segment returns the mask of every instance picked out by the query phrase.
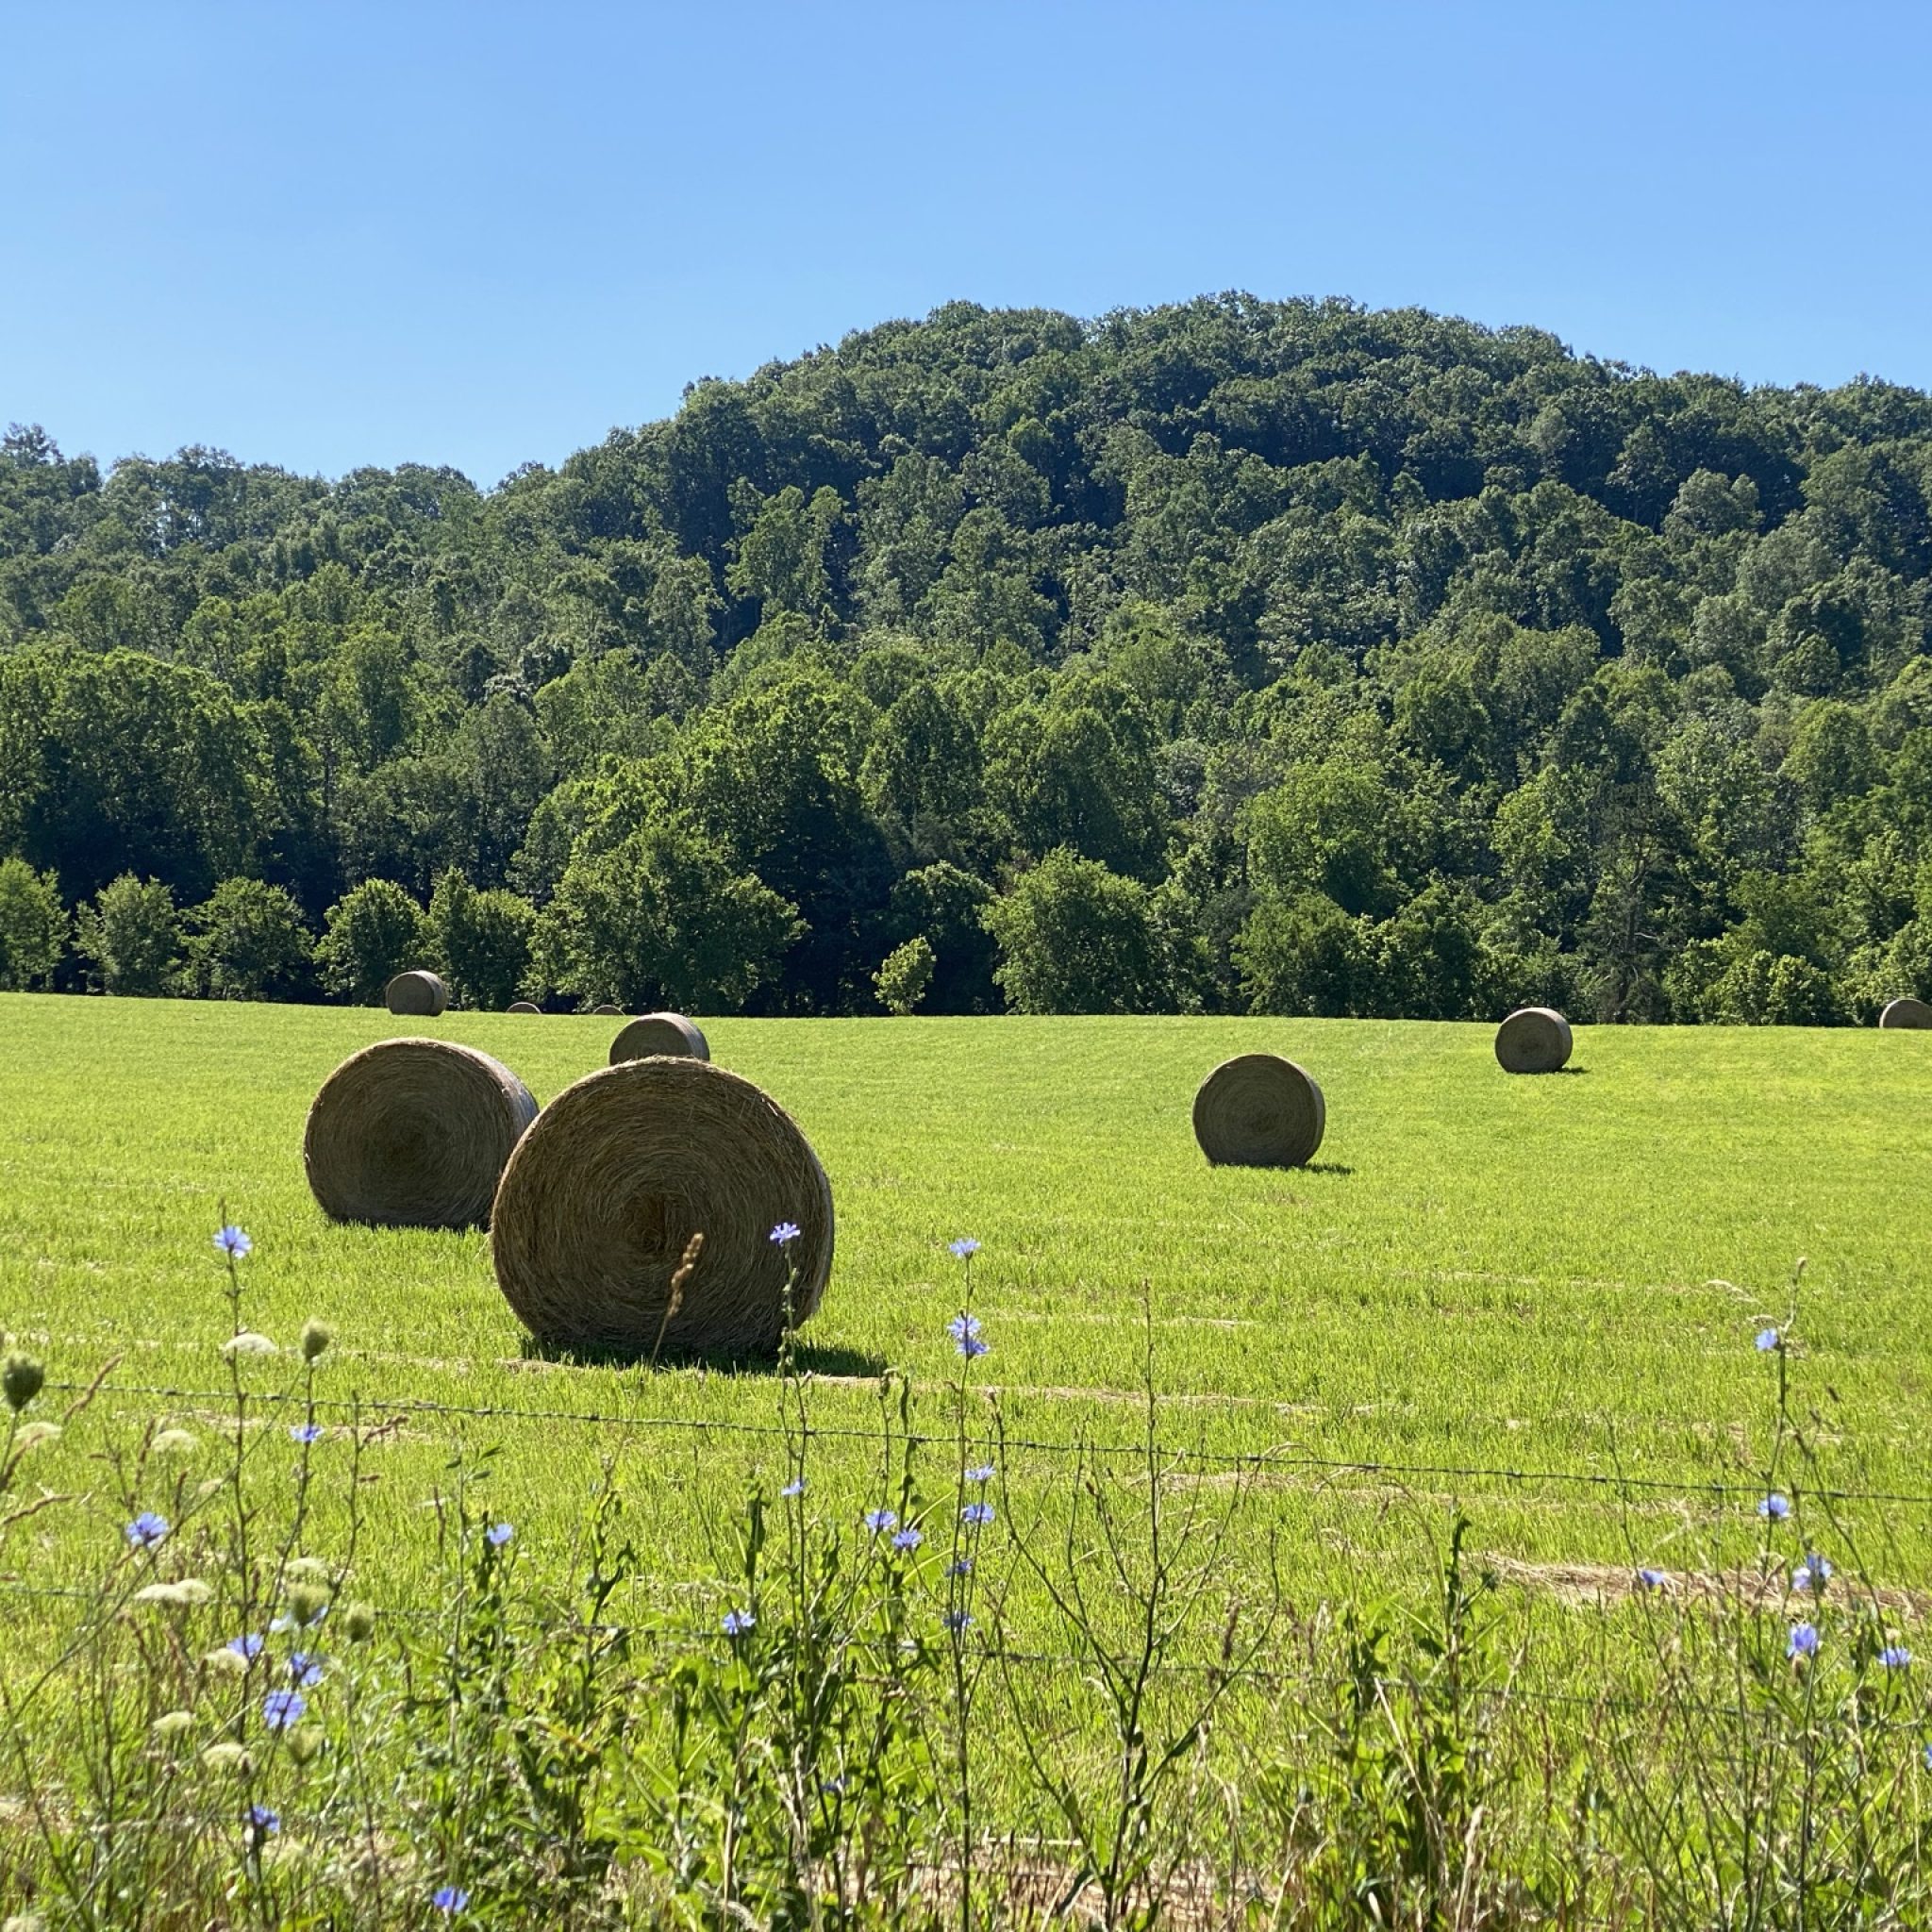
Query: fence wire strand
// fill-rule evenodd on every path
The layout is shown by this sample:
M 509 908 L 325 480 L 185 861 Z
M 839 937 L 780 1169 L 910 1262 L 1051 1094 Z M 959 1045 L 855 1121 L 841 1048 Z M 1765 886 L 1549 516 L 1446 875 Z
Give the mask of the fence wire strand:
M 1763 1498 L 1762 1484 L 1632 1475 L 1628 1474 L 1318 1456 L 1303 1450 L 1217 1451 L 1179 1444 L 1159 1444 L 1155 1451 L 1161 1463 L 1251 1473 L 1300 1473 L 1413 1479 L 1497 1482 L 1522 1487 L 1575 1487 L 1613 1495 L 1641 1493 L 1718 1501 L 1732 1497 Z M 248 1391 L 250 1404 L 297 1406 L 332 1413 L 349 1412 L 370 1419 L 420 1415 L 504 1422 L 690 1432 L 703 1436 L 879 1441 L 879 1428 L 808 1423 L 802 1430 L 741 1420 L 457 1403 L 421 1397 L 361 1399 L 309 1397 L 299 1390 Z M 1070 1457 L 1101 1463 L 1145 1462 L 1147 1444 L 1007 1436 L 1005 1447 L 1031 1455 Z M 51 1391 L 143 1397 L 173 1402 L 231 1404 L 234 1391 L 139 1383 L 48 1381 Z M 1792 1483 L 1785 1491 L 1789 1498 L 1932 1508 L 1932 1494 L 1823 1486 L 1807 1488 Z M 920 1446 L 952 1446 L 953 1433 L 894 1432 L 894 1441 Z

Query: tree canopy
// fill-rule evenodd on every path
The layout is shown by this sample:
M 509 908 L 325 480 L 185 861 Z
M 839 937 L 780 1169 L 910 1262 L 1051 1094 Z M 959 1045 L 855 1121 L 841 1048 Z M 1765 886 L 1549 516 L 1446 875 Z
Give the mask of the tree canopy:
M 1932 994 L 1932 396 L 1881 383 L 1770 389 L 1582 358 L 1541 330 L 1233 294 L 1094 320 L 959 304 L 688 392 L 677 414 L 484 489 L 447 468 L 359 469 L 331 483 L 198 448 L 101 466 L 18 425 L 0 443 L 0 860 L 14 860 L 11 983 L 367 999 L 395 960 L 435 958 L 476 1004 L 514 993 L 793 1013 L 877 1012 L 920 960 L 920 1011 L 1146 1008 L 1481 1016 L 1532 997 L 1606 1020 L 1862 1020 L 1894 993 Z

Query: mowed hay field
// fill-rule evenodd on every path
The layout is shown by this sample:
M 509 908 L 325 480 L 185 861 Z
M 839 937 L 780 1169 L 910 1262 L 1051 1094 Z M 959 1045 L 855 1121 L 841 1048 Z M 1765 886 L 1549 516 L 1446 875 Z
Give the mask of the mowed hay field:
M 1932 1465 L 1931 1037 L 1872 1031 L 1581 1028 L 1570 1073 L 1530 1079 L 1499 1071 L 1489 1026 L 1304 1021 L 1019 1019 L 705 1023 L 715 1060 L 764 1086 L 801 1124 L 832 1177 L 838 1252 L 822 1312 L 807 1328 L 814 1507 L 853 1524 L 876 1497 L 883 1372 L 912 1378 L 914 1424 L 950 1433 L 960 1272 L 945 1241 L 978 1238 L 973 1298 L 991 1348 L 973 1373 L 1000 1397 L 1013 1513 L 1050 1512 L 1074 1443 L 1135 1440 L 1150 1305 L 1161 1436 L 1232 1491 L 1235 1457 L 1258 1456 L 1233 1558 L 1313 1593 L 1349 1578 L 1419 1590 L 1456 1503 L 1470 1512 L 1474 1546 L 1534 1566 L 1699 1563 L 1760 1539 L 1753 1485 L 1770 1444 L 1775 1359 L 1753 1350 L 1754 1331 L 1786 1316 L 1792 1264 L 1806 1257 L 1791 1368 L 1833 1484 L 1866 1495 L 1843 1507 L 1879 1582 L 1932 1582 Z M 333 1226 L 309 1197 L 299 1156 L 305 1111 L 325 1075 L 356 1047 L 415 1029 L 499 1056 L 544 1103 L 606 1058 L 614 1021 L 454 1013 L 429 1023 L 357 1010 L 13 996 L 0 999 L 0 1320 L 69 1385 L 114 1364 L 93 1410 L 33 1465 L 37 1482 L 95 1497 L 38 1520 L 6 1561 L 15 1586 L 53 1584 L 120 1533 L 95 1452 L 148 1419 L 211 1431 L 226 1412 L 225 1273 L 208 1241 L 223 1210 L 252 1234 L 244 1319 L 288 1346 L 310 1314 L 331 1323 L 315 1546 L 326 1552 L 342 1509 L 326 1470 L 356 1400 L 373 1425 L 359 1571 L 366 1594 L 402 1607 L 430 1572 L 425 1503 L 449 1481 L 453 1450 L 491 1448 L 488 1509 L 515 1521 L 525 1564 L 565 1566 L 604 1459 L 613 1456 L 649 1574 L 702 1591 L 747 1490 L 782 1481 L 778 1383 L 769 1371 L 578 1365 L 537 1358 L 494 1285 L 486 1236 Z M 1296 1174 L 1209 1169 L 1192 1141 L 1189 1107 L 1201 1077 L 1230 1054 L 1282 1051 L 1313 1071 L 1327 1095 L 1328 1133 L 1314 1167 Z M 247 1364 L 249 1383 L 269 1394 L 290 1387 L 292 1358 Z M 257 1479 L 287 1483 L 289 1458 L 272 1442 Z M 934 1451 L 933 1494 L 951 1500 L 950 1451 Z

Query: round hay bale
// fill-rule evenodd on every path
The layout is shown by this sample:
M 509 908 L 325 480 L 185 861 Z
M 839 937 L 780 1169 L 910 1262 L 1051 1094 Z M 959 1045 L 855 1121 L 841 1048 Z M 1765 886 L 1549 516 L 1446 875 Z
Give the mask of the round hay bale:
M 1497 1060 L 1506 1072 L 1516 1074 L 1554 1073 L 1565 1067 L 1574 1047 L 1572 1030 L 1567 1019 L 1554 1008 L 1525 1008 L 1510 1013 L 1498 1027 L 1494 1048 Z
M 784 1330 L 788 1254 L 769 1239 L 775 1224 L 791 1221 L 803 1230 L 788 1253 L 798 1273 L 791 1308 L 795 1324 L 816 1310 L 830 1272 L 834 1231 L 831 1188 L 818 1158 L 791 1117 L 752 1082 L 702 1060 L 685 1057 L 628 1060 L 588 1074 L 559 1095 L 518 1145 L 502 1178 L 493 1212 L 491 1243 L 498 1282 L 512 1308 L 540 1343 L 592 1353 L 708 1355 L 770 1354 Z M 703 1235 L 703 1247 L 674 1307 L 672 1282 L 693 1236 Z
M 1920 1030 L 1932 1029 L 1932 1005 L 1912 997 L 1901 997 L 1889 1003 L 1879 1016 L 1878 1024 L 1881 1028 L 1891 1030 Z
M 385 1000 L 389 1012 L 398 1016 L 431 1017 L 440 1015 L 447 1009 L 449 999 L 447 987 L 438 974 L 423 970 L 411 970 L 401 973 L 391 979 L 385 990 Z
M 525 1087 L 503 1064 L 477 1050 L 447 1041 L 407 1038 L 378 1042 L 348 1058 L 325 1080 L 308 1112 L 303 1149 L 305 1168 L 317 1201 L 332 1219 L 375 1224 L 460 1228 L 487 1224 L 497 1183 L 514 1147 L 538 1115 L 537 1104 Z
M 1258 1053 L 1234 1057 L 1215 1069 L 1198 1090 L 1192 1108 L 1195 1138 L 1211 1163 L 1291 1168 L 1307 1164 L 1320 1147 L 1325 1129 L 1325 1106 L 1320 1086 L 1301 1066 L 1279 1056 Z
M 541 1009 L 535 1004 L 527 1001 L 518 1001 L 511 1004 L 507 1009 L 510 1014 L 530 1015 L 539 1015 Z
M 615 1017 L 622 1016 L 624 1010 L 621 1007 L 611 1004 L 601 1004 L 592 1008 L 592 1015 L 598 1017 Z
M 609 1054 L 609 1064 L 653 1056 L 687 1057 L 708 1061 L 708 1044 L 701 1029 L 685 1016 L 668 1011 L 646 1015 L 629 1022 L 613 1040 Z

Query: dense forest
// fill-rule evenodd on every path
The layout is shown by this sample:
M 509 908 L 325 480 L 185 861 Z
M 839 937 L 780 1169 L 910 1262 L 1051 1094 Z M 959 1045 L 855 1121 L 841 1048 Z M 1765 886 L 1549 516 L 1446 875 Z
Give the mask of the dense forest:
M 439 966 L 461 1001 L 784 1013 L 1181 1010 L 1480 1017 L 1535 999 L 1606 1021 L 1862 1022 L 1894 993 L 1932 993 L 1932 397 L 1879 383 L 1779 390 L 1579 358 L 1539 330 L 1236 294 L 1098 320 L 958 305 L 687 393 L 677 414 L 483 491 L 451 469 L 359 470 L 332 484 L 198 448 L 100 467 L 20 426 L 0 446 L 0 986 L 367 1000 L 404 964 Z

